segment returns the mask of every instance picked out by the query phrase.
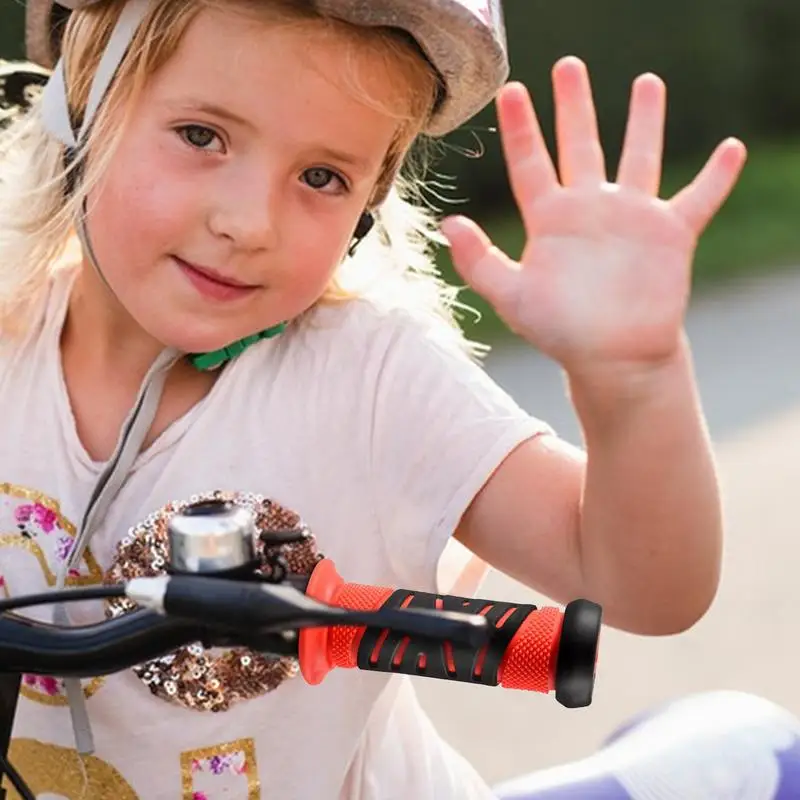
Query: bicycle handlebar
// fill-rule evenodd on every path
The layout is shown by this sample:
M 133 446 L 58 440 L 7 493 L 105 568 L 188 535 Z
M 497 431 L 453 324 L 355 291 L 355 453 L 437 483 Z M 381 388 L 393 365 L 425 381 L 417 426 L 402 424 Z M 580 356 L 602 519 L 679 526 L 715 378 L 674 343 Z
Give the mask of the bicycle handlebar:
M 319 684 L 333 667 L 400 673 L 546 693 L 555 690 L 557 700 L 570 708 L 591 703 L 600 621 L 600 607 L 585 600 L 573 601 L 563 613 L 559 609 L 456 597 L 345 583 L 329 559 L 317 563 L 304 588 L 194 575 L 177 575 L 133 579 L 124 584 L 124 594 L 141 608 L 115 618 L 85 626 L 67 627 L 31 620 L 10 612 L 0 616 L 0 663 L 2 671 L 60 675 L 66 677 L 91 677 L 127 669 L 199 640 L 207 647 L 234 645 L 298 658 L 302 676 L 310 684 Z

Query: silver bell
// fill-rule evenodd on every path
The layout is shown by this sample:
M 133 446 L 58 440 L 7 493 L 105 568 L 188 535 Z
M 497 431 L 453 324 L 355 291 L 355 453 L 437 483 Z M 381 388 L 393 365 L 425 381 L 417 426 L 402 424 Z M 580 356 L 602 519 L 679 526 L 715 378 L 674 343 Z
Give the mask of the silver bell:
M 251 510 L 222 501 L 212 500 L 193 504 L 171 518 L 168 524 L 169 557 L 170 567 L 176 571 L 187 573 L 216 573 L 242 567 L 255 560 L 255 515 Z

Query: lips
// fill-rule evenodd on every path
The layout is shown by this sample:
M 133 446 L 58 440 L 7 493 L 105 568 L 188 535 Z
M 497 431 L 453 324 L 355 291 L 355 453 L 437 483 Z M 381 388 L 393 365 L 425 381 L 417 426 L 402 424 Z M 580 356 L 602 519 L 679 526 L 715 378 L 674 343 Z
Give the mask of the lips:
M 253 284 L 249 284 L 224 275 L 210 268 L 201 266 L 176 257 L 176 259 L 182 267 L 195 271 L 204 277 L 221 285 L 226 286 L 243 289 L 252 289 L 258 287 Z
M 206 299 L 216 301 L 234 301 L 250 296 L 260 287 L 256 285 L 244 283 L 209 268 L 193 264 L 177 257 L 173 256 L 173 260 L 183 274 L 189 281 L 196 291 Z

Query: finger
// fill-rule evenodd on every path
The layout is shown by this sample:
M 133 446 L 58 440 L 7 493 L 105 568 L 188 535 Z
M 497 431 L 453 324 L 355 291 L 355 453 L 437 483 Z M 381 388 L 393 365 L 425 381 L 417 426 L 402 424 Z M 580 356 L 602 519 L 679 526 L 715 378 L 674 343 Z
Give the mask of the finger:
M 553 83 L 555 99 L 555 117 L 558 148 L 559 169 L 562 185 L 598 185 L 606 180 L 605 158 L 602 150 L 588 72 L 583 62 L 574 57 L 568 57 L 559 61 L 553 69 Z
M 743 143 L 735 138 L 729 138 L 719 145 L 693 181 L 670 200 L 670 205 L 698 236 L 717 212 L 732 190 L 746 161 L 747 151 Z
M 444 220 L 441 225 L 441 231 L 449 241 L 453 263 L 457 271 L 468 285 L 492 304 L 498 310 L 507 306 L 509 299 L 515 296 L 519 271 L 516 263 L 495 246 L 487 235 L 474 221 L 462 216 L 453 216 Z
M 523 84 L 514 82 L 506 85 L 497 98 L 497 111 L 503 149 L 511 188 L 525 226 L 530 235 L 533 227 L 532 210 L 535 200 L 558 187 L 558 177 L 541 130 L 529 92 Z
M 651 74 L 638 76 L 632 88 L 629 114 L 617 178 L 617 183 L 621 186 L 654 195 L 658 194 L 661 181 L 666 110 L 666 86 L 658 76 Z

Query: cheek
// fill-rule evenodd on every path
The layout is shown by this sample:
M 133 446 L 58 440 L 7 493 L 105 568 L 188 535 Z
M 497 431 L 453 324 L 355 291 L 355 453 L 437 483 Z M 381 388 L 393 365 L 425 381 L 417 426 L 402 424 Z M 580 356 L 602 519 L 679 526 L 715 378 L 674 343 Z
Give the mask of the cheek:
M 325 292 L 339 268 L 350 239 L 343 235 L 341 222 L 330 221 L 326 224 L 318 219 L 309 218 L 304 225 L 297 216 L 290 224 L 290 234 L 284 241 L 287 246 L 282 261 L 284 265 L 281 276 L 281 282 L 285 291 L 297 298 L 299 302 L 309 305 L 315 301 Z
M 111 263 L 116 262 L 124 253 L 124 261 L 139 274 L 153 268 L 158 259 L 175 249 L 197 216 L 198 193 L 186 190 L 181 183 L 170 179 L 158 161 L 130 158 L 115 158 L 99 185 L 90 193 L 88 204 L 89 214 L 88 225 L 91 238 L 99 259 L 103 258 Z

